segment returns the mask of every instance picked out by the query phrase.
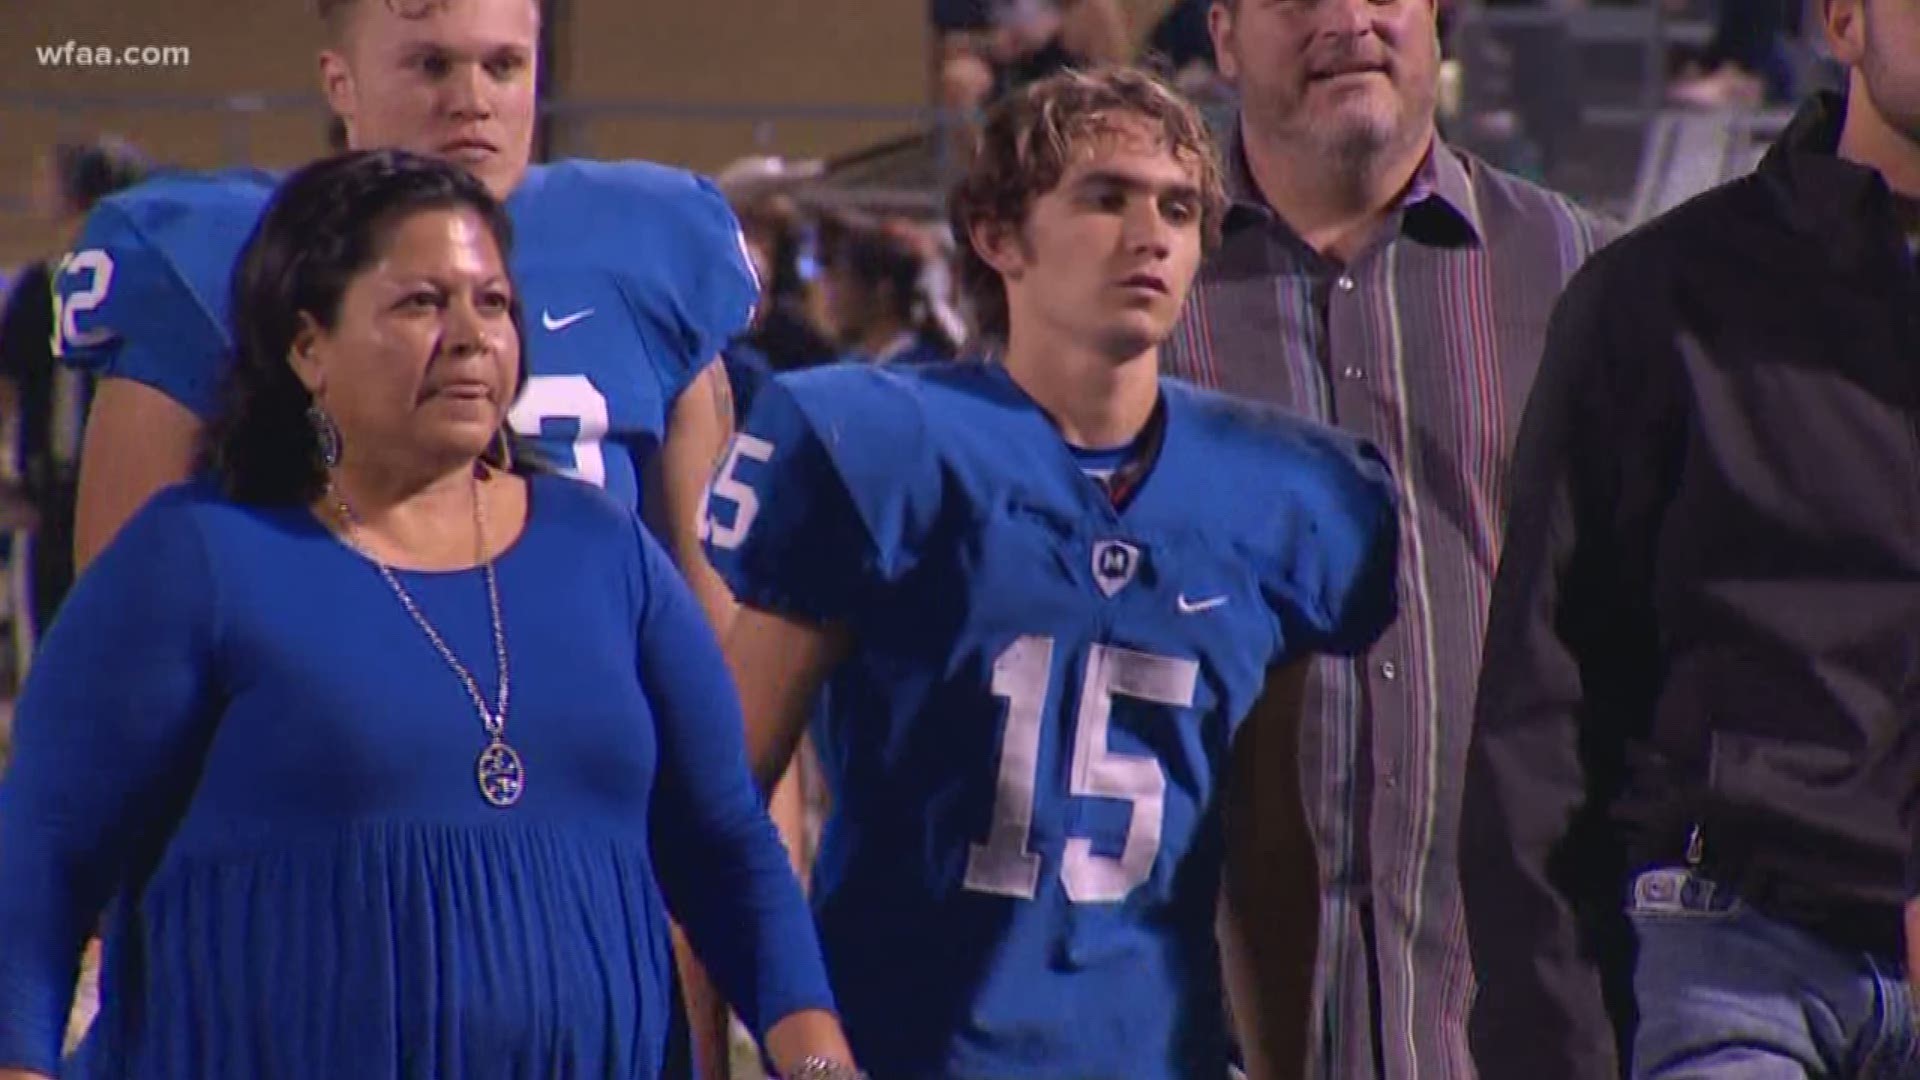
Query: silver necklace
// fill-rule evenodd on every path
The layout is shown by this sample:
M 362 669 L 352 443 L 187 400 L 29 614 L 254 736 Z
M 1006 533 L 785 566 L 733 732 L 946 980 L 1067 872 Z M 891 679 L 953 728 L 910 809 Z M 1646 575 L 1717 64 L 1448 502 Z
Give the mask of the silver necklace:
M 390 568 L 370 552 L 359 536 L 362 525 L 349 504 L 330 482 L 328 491 L 347 526 L 349 544 L 375 566 L 401 604 L 468 691 L 489 741 L 476 760 L 476 779 L 484 799 L 494 807 L 505 808 L 515 805 L 524 790 L 525 768 L 519 753 L 504 740 L 510 686 L 506 643 L 493 559 L 487 555 L 485 513 L 476 475 L 473 481 L 475 529 L 488 597 L 497 672 L 498 702 L 490 709 L 474 678 L 430 623 Z

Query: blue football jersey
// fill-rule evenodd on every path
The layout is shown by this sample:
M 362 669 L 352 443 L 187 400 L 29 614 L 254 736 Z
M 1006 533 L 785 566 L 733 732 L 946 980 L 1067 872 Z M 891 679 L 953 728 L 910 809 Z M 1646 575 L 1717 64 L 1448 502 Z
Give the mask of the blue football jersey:
M 1377 451 L 1330 429 L 1164 381 L 1165 430 L 1158 458 L 1122 509 L 1087 475 L 1046 416 L 998 366 L 966 363 L 895 369 L 845 365 L 779 376 L 763 390 L 712 484 L 705 528 L 710 556 L 745 604 L 850 628 L 855 647 L 830 680 L 831 709 L 815 732 L 834 802 L 816 865 L 815 904 L 838 1000 L 861 1063 L 879 1077 L 1223 1077 L 1230 1054 L 1213 920 L 1225 848 L 1219 801 L 1233 737 L 1277 664 L 1312 653 L 1352 654 L 1369 646 L 1394 616 L 1397 531 L 1392 485 Z
M 516 430 L 536 437 L 547 459 L 571 474 L 601 485 L 632 506 L 640 501 L 636 463 L 645 461 L 663 441 L 672 408 L 687 385 L 750 323 L 759 288 L 737 220 L 716 186 L 693 173 L 647 163 L 570 161 L 532 169 L 507 203 L 517 228 L 512 270 L 523 302 L 532 376 L 511 415 Z
M 205 420 L 212 416 L 232 349 L 228 316 L 233 265 L 272 195 L 279 177 L 260 170 L 236 170 L 216 173 L 166 172 L 102 201 L 89 216 L 77 244 L 55 267 L 55 352 L 64 362 L 98 375 L 126 378 L 157 388 Z
M 639 503 L 638 465 L 662 442 L 671 410 L 681 391 L 749 321 L 759 290 L 736 220 L 717 187 L 692 173 L 645 163 L 564 162 L 532 168 L 506 204 L 516 229 L 512 268 L 524 306 L 528 383 L 510 415 L 515 429 L 534 439 L 547 459 L 568 474 L 602 485 L 629 506 Z M 161 176 L 102 201 L 57 275 L 57 348 L 70 363 L 98 374 L 128 378 L 154 386 L 205 419 L 212 417 L 231 349 L 228 310 L 232 267 L 278 182 L 270 173 L 245 171 Z

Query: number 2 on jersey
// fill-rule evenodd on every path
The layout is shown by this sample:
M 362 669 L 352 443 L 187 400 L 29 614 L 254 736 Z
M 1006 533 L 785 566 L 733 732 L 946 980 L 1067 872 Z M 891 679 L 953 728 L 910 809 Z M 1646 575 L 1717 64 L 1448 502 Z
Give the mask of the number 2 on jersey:
M 84 334 L 77 325 L 76 316 L 95 310 L 107 297 L 114 274 L 115 264 L 106 250 L 87 249 L 63 255 L 54 272 L 52 356 L 65 357 L 69 346 L 85 347 L 92 346 L 108 335 L 104 330 Z M 65 293 L 60 286 L 60 277 L 70 274 L 86 276 L 87 285 Z
M 1075 903 L 1119 902 L 1149 878 L 1161 843 L 1165 809 L 1165 773 L 1155 758 L 1111 752 L 1107 747 L 1114 697 L 1123 696 L 1180 709 L 1192 708 L 1198 676 L 1198 662 L 1096 644 L 1090 648 L 1076 713 L 1068 795 L 1115 799 L 1129 803 L 1129 824 L 1120 856 L 1096 855 L 1088 838 L 1068 838 L 1060 872 L 1067 897 Z M 1007 716 L 1000 756 L 991 831 L 986 842 L 971 845 L 964 884 L 970 890 L 1030 900 L 1036 895 L 1042 857 L 1029 846 L 1035 800 L 1042 729 L 1053 665 L 1053 640 L 1027 635 L 1014 641 L 994 662 L 992 692 L 1007 701 Z

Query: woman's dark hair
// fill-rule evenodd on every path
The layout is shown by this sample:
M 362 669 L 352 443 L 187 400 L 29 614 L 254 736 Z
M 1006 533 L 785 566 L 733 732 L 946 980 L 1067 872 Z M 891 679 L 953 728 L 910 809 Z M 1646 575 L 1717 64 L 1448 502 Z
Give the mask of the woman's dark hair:
M 276 191 L 242 251 L 232 276 L 229 324 L 234 353 L 222 388 L 220 410 L 207 432 L 201 456 L 231 499 L 250 503 L 305 504 L 319 497 L 327 486 L 318 437 L 307 415 L 313 399 L 292 368 L 289 356 L 304 313 L 324 328 L 334 328 L 350 280 L 374 262 L 399 221 L 420 211 L 468 209 L 484 220 L 505 260 L 511 254 L 512 226 L 503 208 L 477 179 L 456 165 L 399 150 L 351 151 L 310 164 L 289 176 Z M 534 468 L 533 453 L 502 426 L 517 472 Z M 516 334 L 525 341 L 517 292 L 510 311 Z M 523 348 L 515 396 L 526 383 L 527 371 Z M 496 444 L 485 460 L 502 465 Z
M 885 297 L 892 316 L 910 328 L 920 338 L 948 355 L 958 352 L 960 344 L 934 313 L 934 298 L 928 295 L 927 273 L 933 260 L 940 257 L 929 237 L 905 219 L 874 219 L 856 215 L 823 216 L 820 231 L 820 259 L 823 266 L 841 268 L 873 295 Z

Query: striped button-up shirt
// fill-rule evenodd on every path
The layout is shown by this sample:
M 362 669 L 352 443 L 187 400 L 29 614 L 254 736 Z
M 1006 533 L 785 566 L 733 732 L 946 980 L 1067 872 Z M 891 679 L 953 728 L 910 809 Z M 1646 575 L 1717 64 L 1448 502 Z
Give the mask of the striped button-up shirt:
M 1462 1080 L 1473 1075 L 1464 1032 L 1474 986 L 1456 871 L 1458 822 L 1482 632 L 1504 510 L 1508 455 L 1556 298 L 1570 275 L 1612 230 L 1567 200 L 1437 143 L 1379 239 L 1347 266 L 1338 265 L 1301 241 L 1260 197 L 1237 142 L 1227 164 L 1232 203 L 1221 248 L 1209 260 L 1162 360 L 1169 374 L 1233 394 L 1286 407 L 1370 439 L 1392 463 L 1402 506 L 1401 618 L 1369 654 L 1359 661 L 1317 664 L 1307 695 L 1302 745 L 1305 792 L 1324 883 L 1311 1074 L 1326 1080 Z

